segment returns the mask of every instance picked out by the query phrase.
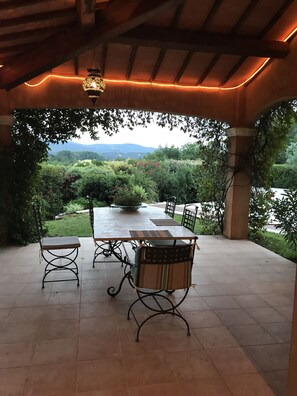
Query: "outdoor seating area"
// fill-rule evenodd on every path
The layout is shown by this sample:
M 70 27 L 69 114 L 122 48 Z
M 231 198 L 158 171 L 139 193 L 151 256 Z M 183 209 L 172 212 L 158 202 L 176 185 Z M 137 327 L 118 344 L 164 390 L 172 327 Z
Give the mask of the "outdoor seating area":
M 200 249 L 195 252 L 192 280 L 193 285 L 179 309 L 189 324 L 191 335 L 187 336 L 185 325 L 178 317 L 166 315 L 151 319 L 142 329 L 139 342 L 135 342 L 137 327 L 134 320 L 127 320 L 128 308 L 137 296 L 128 282 L 124 282 L 121 292 L 115 297 L 107 295 L 107 288 L 119 282 L 123 274 L 123 268 L 110 257 L 103 258 L 107 263 L 98 263 L 93 269 L 94 247 L 93 238 L 80 238 L 81 245 L 77 261 L 80 277 L 80 287 L 74 282 L 60 282 L 46 283 L 44 289 L 40 286 L 45 267 L 38 262 L 39 243 L 26 246 L 0 248 L 0 357 L 0 395 L 59 395 L 68 396 L 121 395 L 125 396 L 146 395 L 205 395 L 209 396 L 270 395 L 285 396 L 286 392 L 295 273 L 295 264 L 247 240 L 237 241 L 215 236 L 200 236 L 198 241 Z M 138 317 L 145 318 L 148 313 L 146 307 L 133 306 Z

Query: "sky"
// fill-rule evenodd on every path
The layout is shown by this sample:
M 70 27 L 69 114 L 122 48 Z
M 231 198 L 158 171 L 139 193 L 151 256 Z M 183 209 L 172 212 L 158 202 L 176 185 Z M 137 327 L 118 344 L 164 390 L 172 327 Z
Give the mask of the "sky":
M 170 147 L 173 145 L 176 147 L 180 147 L 187 143 L 192 143 L 197 142 L 197 139 L 191 138 L 190 139 L 189 135 L 182 132 L 177 129 L 171 131 L 167 128 L 163 128 L 153 125 L 148 125 L 147 128 L 138 127 L 131 131 L 126 129 L 111 137 L 103 133 L 104 132 L 100 133 L 100 140 L 95 141 L 90 139 L 89 135 L 86 132 L 79 140 L 73 139 L 72 141 L 83 144 L 94 144 L 98 143 L 107 144 L 120 144 L 129 143 L 138 144 L 147 147 L 152 147 L 157 148 L 160 146 L 164 147 L 166 146 Z

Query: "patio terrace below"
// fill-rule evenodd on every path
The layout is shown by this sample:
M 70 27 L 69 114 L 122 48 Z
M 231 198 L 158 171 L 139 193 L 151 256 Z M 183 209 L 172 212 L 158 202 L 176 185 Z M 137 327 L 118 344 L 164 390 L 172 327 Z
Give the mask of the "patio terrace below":
M 201 396 L 286 395 L 295 277 L 295 264 L 249 241 L 244 240 L 238 241 L 212 236 L 200 236 L 198 242 L 201 250 L 196 250 L 193 272 L 193 287 L 181 308 L 190 325 L 192 335 L 187 337 L 183 322 L 176 318 L 160 318 L 143 328 L 139 343 L 135 343 L 135 323 L 126 320 L 128 304 L 136 298 L 128 283 L 116 298 L 109 297 L 106 292 L 107 287 L 116 283 L 122 276 L 121 263 L 107 262 L 92 268 L 94 246 L 91 238 L 81 238 L 79 261 L 81 286 L 77 287 L 75 282 L 59 282 L 47 284 L 41 290 L 41 282 L 44 266 L 39 264 L 39 244 L 33 244 L 23 247 L 2 247 L 0 253 L 0 395 L 84 396 L 189 395 Z M 138 314 L 146 314 L 143 308 Z

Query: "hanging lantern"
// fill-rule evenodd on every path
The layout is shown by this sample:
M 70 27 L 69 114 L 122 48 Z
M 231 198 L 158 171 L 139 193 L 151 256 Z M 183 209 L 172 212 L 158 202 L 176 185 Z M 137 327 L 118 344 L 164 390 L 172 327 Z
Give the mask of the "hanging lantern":
M 96 68 L 90 68 L 92 69 L 88 69 L 88 75 L 83 81 L 82 85 L 84 90 L 92 101 L 93 105 L 95 105 L 96 101 L 100 95 L 100 94 L 104 92 L 105 88 L 105 83 L 101 75 L 101 73 L 100 69 Z

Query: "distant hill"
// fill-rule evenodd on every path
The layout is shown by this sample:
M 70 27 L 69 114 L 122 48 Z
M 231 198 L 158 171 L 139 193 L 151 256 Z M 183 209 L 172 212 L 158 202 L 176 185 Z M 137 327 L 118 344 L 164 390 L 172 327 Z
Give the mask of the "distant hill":
M 79 152 L 86 151 L 93 152 L 97 153 L 103 157 L 104 159 L 109 160 L 120 158 L 126 159 L 129 158 L 137 159 L 138 158 L 143 158 L 146 154 L 151 153 L 157 149 L 150 147 L 146 147 L 139 145 L 130 143 L 122 144 L 93 144 L 89 145 L 71 142 L 54 144 L 50 144 L 50 154 L 55 154 L 61 151 L 65 151 Z

